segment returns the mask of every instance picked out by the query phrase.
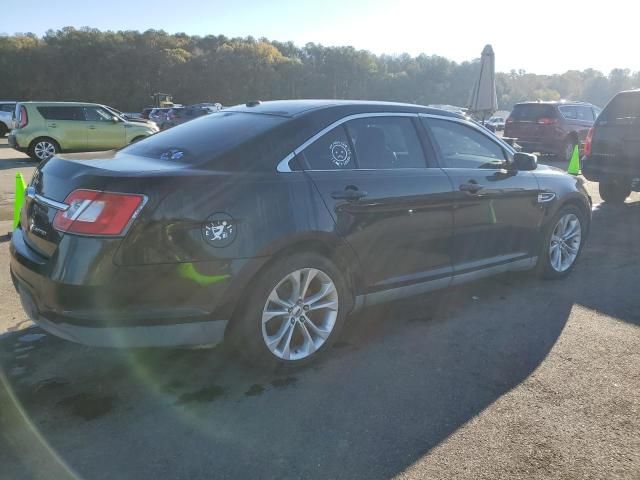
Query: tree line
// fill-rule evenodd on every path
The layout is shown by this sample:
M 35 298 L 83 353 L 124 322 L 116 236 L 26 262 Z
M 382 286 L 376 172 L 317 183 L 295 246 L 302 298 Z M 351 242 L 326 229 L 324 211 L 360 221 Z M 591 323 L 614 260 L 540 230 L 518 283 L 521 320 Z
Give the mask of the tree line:
M 172 93 L 176 102 L 188 104 L 209 101 L 230 105 L 257 99 L 314 98 L 371 99 L 426 104 L 448 104 L 465 106 L 479 70 L 479 59 L 458 63 L 436 55 L 377 55 L 348 46 L 330 47 L 309 43 L 301 47 L 290 43 L 251 38 L 228 38 L 222 35 L 195 36 L 182 33 L 172 34 L 157 30 L 137 31 L 102 31 L 95 29 L 66 27 L 56 31 L 51 30 L 41 37 L 30 33 L 0 36 L 0 99 L 73 100 L 104 103 L 126 111 L 137 111 L 151 103 L 150 95 L 155 92 Z M 527 100 L 583 100 L 602 106 L 618 91 L 640 85 L 640 73 L 617 68 L 606 74 L 592 69 L 553 75 L 537 75 L 520 70 L 496 74 L 499 108 L 509 110 L 517 102 Z

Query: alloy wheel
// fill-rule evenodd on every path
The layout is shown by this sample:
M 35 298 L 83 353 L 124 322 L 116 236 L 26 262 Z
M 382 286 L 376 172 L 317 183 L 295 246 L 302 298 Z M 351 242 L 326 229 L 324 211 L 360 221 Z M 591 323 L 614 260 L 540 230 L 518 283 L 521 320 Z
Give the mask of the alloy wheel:
M 34 148 L 34 152 L 37 158 L 41 160 L 45 160 L 52 156 L 56 153 L 55 146 L 50 142 L 44 140 L 37 143 Z
M 581 243 L 582 235 L 582 231 L 580 221 L 574 213 L 569 213 L 562 216 L 554 228 L 551 236 L 549 248 L 549 257 L 552 268 L 557 272 L 563 272 L 569 269 L 575 261 L 578 255 Z
M 281 360 L 295 361 L 307 358 L 315 353 L 326 342 L 334 328 L 337 319 L 339 302 L 337 289 L 331 278 L 321 270 L 310 268 L 303 268 L 290 273 L 277 284 L 268 297 L 262 313 L 262 329 L 263 339 L 270 352 Z

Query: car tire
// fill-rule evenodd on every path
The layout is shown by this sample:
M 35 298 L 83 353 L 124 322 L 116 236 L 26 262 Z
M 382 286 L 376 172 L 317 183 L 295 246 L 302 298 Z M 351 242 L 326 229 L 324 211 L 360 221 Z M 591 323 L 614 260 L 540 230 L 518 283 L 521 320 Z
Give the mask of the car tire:
M 145 136 L 138 136 L 134 138 L 133 138 L 130 143 L 131 144 L 135 143 L 147 137 Z
M 578 260 L 585 242 L 588 229 L 587 217 L 579 208 L 573 205 L 567 205 L 560 208 L 549 222 L 543 234 L 541 250 L 538 259 L 537 271 L 544 279 L 557 279 L 565 277 L 572 271 Z
M 28 155 L 34 160 L 40 162 L 46 160 L 61 151 L 59 144 L 54 140 L 48 137 L 39 137 L 32 141 L 27 150 Z
M 7 134 L 9 131 L 8 127 L 3 123 L 0 122 L 0 138 L 4 138 Z
M 559 159 L 566 162 L 570 161 L 573 154 L 574 149 L 577 143 L 573 138 L 569 137 L 563 142 L 562 148 L 558 154 Z
M 249 363 L 262 369 L 272 370 L 278 367 L 297 367 L 313 361 L 329 348 L 339 335 L 348 312 L 351 296 L 342 275 L 338 269 L 330 260 L 316 253 L 299 253 L 279 258 L 260 273 L 253 283 L 246 302 L 230 327 L 232 332 L 229 336 L 234 350 Z M 307 276 L 312 276 L 307 290 L 295 304 L 294 279 L 299 278 L 298 284 L 304 284 Z
M 631 186 L 620 180 L 615 181 L 599 182 L 599 193 L 604 202 L 611 204 L 623 204 L 631 192 Z

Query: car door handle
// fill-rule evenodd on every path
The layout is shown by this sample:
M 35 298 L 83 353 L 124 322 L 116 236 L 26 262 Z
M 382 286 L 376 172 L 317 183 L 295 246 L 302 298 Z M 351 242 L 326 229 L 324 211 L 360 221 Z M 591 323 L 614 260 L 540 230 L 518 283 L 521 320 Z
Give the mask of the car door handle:
M 459 185 L 459 190 L 464 192 L 468 192 L 474 194 L 481 190 L 483 186 L 476 183 L 466 183 L 464 184 Z
M 49 126 L 47 127 L 52 128 L 56 128 L 57 126 L 57 124 L 53 123 L 47 125 Z
M 339 200 L 356 201 L 367 196 L 367 192 L 360 190 L 356 188 L 351 188 L 347 187 L 342 191 L 336 191 L 331 193 L 331 197 L 334 199 Z
M 88 127 L 89 129 L 94 130 L 96 129 L 96 127 L 92 125 Z

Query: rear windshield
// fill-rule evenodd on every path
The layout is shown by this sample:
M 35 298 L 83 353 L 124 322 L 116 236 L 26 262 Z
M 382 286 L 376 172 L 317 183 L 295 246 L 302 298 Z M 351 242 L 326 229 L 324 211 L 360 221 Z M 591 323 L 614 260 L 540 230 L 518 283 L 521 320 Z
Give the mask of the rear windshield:
M 217 112 L 178 126 L 154 135 L 146 139 L 128 146 L 121 150 L 124 153 L 152 158 L 193 164 L 210 160 L 253 138 L 258 136 L 283 123 L 286 119 L 276 116 L 236 112 Z
M 603 110 L 598 119 L 608 121 L 614 120 L 635 119 L 640 118 L 640 92 L 638 92 L 617 94 Z
M 516 121 L 536 121 L 542 118 L 556 118 L 556 110 L 554 106 L 545 104 L 517 104 L 514 108 L 510 116 L 511 120 Z

